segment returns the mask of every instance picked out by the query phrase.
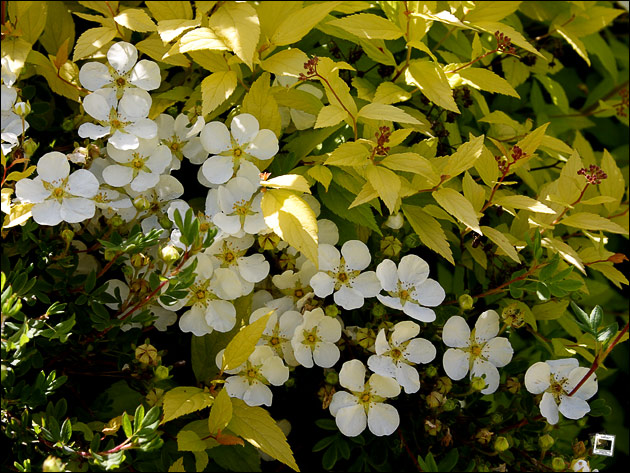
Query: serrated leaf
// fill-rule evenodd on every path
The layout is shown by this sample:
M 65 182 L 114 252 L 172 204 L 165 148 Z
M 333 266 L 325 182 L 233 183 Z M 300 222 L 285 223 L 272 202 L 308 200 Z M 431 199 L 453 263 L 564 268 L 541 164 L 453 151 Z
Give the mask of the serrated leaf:
M 443 174 L 453 178 L 473 166 L 481 154 L 483 149 L 484 141 L 484 135 L 473 137 L 468 141 L 459 146 L 456 152 L 449 157 L 446 165 L 442 171 Z
M 425 60 L 415 60 L 410 62 L 409 66 L 405 71 L 405 77 L 408 84 L 417 86 L 427 98 L 439 106 L 448 110 L 458 113 L 460 112 L 453 98 L 452 91 L 447 78 L 440 66 L 433 62 Z
M 408 152 L 400 153 L 390 154 L 380 161 L 379 164 L 396 171 L 410 172 L 425 177 L 430 184 L 437 184 L 440 180 L 438 175 L 430 160 L 423 157 L 416 153 Z
M 376 39 L 393 40 L 401 37 L 403 34 L 399 27 L 387 19 L 370 13 L 361 13 L 349 16 L 330 21 L 328 24 L 338 27 L 360 38 L 369 39 Z
M 532 307 L 532 311 L 534 315 L 537 320 L 553 320 L 561 317 L 564 313 L 569 304 L 569 300 L 563 300 L 557 301 L 554 300 L 541 304 L 536 305 Z
M 253 351 L 265 328 L 268 320 L 273 311 L 272 310 L 254 322 L 240 330 L 234 337 L 227 346 L 223 354 L 222 363 L 222 370 L 228 370 L 236 368 L 245 363 Z
M 192 51 L 209 50 L 228 50 L 229 48 L 211 29 L 204 27 L 190 31 L 180 38 L 174 47 L 177 53 L 183 53 Z M 173 54 L 174 49 L 170 49 L 169 54 Z
M 212 74 L 204 79 L 201 84 L 202 102 L 202 113 L 205 115 L 211 112 L 228 99 L 237 87 L 237 76 L 235 71 L 220 71 Z
M 233 407 L 233 416 L 228 426 L 229 430 L 240 436 L 254 446 L 275 459 L 285 464 L 296 471 L 300 471 L 298 466 L 294 459 L 293 454 L 284 434 L 273 419 L 266 410 L 260 407 L 255 407 L 249 406 L 239 399 L 232 399 Z
M 494 93 L 497 93 L 517 98 L 521 98 L 516 91 L 506 80 L 489 70 L 475 67 L 476 68 L 467 68 L 457 72 L 464 83 L 478 89 Z
M 418 125 L 423 123 L 418 120 L 397 107 L 390 105 L 379 103 L 372 103 L 366 105 L 360 109 L 357 116 L 359 117 L 377 120 L 385 120 Z
M 177 460 L 169 467 L 168 472 L 177 473 L 186 472 L 185 468 L 184 467 L 184 457 L 181 457 Z
M 177 446 L 179 451 L 200 452 L 205 451 L 208 447 L 206 442 L 200 438 L 198 434 L 191 430 L 182 429 L 177 435 Z
M 307 180 L 303 176 L 296 174 L 289 174 L 263 181 L 259 184 L 263 187 L 279 189 L 285 189 L 311 194 L 310 187 Z
M 494 199 L 493 203 L 500 206 L 510 208 L 523 209 L 538 213 L 549 214 L 557 214 L 554 210 L 540 202 L 532 198 L 522 195 L 507 195 L 503 196 L 500 196 Z
M 182 416 L 205 408 L 211 406 L 214 399 L 210 393 L 199 388 L 193 387 L 180 386 L 172 389 L 165 393 L 163 400 L 163 417 L 161 423 L 162 424 Z
M 291 12 L 280 24 L 271 37 L 271 43 L 278 46 L 289 45 L 297 42 L 301 39 L 333 10 L 337 6 L 343 2 L 338 1 L 328 1 L 309 5 L 296 11 Z
M 149 15 L 140 9 L 131 8 L 123 11 L 114 17 L 114 21 L 119 24 L 134 31 L 143 32 L 156 31 L 156 26 L 150 18 Z
M 453 189 L 449 188 L 443 188 L 431 193 L 439 205 L 458 220 L 479 234 L 483 234 L 483 233 L 479 226 L 479 221 L 476 213 L 471 203 L 462 195 Z
M 400 198 L 401 182 L 400 178 L 392 171 L 382 166 L 372 165 L 368 165 L 365 171 L 366 178 L 387 206 L 391 213 L 395 212 L 397 208 L 397 204 Z
M 438 221 L 433 217 L 427 213 L 420 207 L 408 205 L 402 205 L 403 212 L 406 218 L 422 242 L 429 248 L 442 256 L 455 266 L 455 263 L 451 249 L 443 229 Z
M 360 143 L 354 142 L 347 142 L 342 144 L 334 150 L 324 163 L 326 165 L 342 166 L 361 167 L 367 165 L 369 160 L 367 159 L 370 154 L 370 152 L 365 146 Z
M 233 412 L 232 403 L 226 389 L 222 389 L 216 397 L 209 414 L 208 423 L 209 432 L 214 435 L 225 429 L 232 418 Z
M 485 226 L 481 226 L 482 233 L 486 236 L 500 248 L 508 257 L 517 263 L 521 262 L 518 255 L 517 251 L 504 234 L 498 230 L 492 227 Z
M 377 88 L 374 94 L 373 102 L 384 104 L 391 104 L 406 101 L 412 97 L 411 93 L 391 82 L 382 82 Z
M 75 46 L 73 60 L 74 62 L 92 55 L 116 37 L 117 33 L 115 29 L 107 27 L 99 27 L 86 30 L 78 39 Z
M 189 20 L 193 18 L 193 14 L 191 4 L 189 1 L 170 1 L 166 2 L 162 1 L 146 1 L 145 4 L 157 22 L 158 21 L 173 19 L 184 19 Z
M 327 192 L 333 177 L 332 173 L 326 166 L 318 164 L 311 167 L 306 173 L 318 182 L 322 184 Z
M 318 115 L 314 128 L 321 128 L 334 126 L 345 120 L 348 116 L 347 112 L 342 108 L 336 105 L 327 105 L 322 107 Z
M 282 189 L 268 189 L 263 196 L 261 204 L 265 222 L 280 237 L 298 250 L 317 265 L 318 261 L 318 229 L 316 217 L 310 206 L 302 199 L 291 191 Z
M 515 146 L 519 146 L 527 156 L 532 156 L 541 144 L 547 128 L 550 123 L 546 123 L 531 132 L 525 137 L 518 142 Z
M 251 69 L 253 65 L 254 56 L 260 35 L 260 26 L 258 17 L 253 6 L 247 3 L 226 2 L 221 4 L 217 10 L 210 17 L 208 23 L 209 28 Z
M 563 218 L 559 223 L 568 226 L 581 229 L 592 230 L 598 231 L 598 230 L 627 235 L 628 231 L 616 223 L 608 219 L 592 213 L 579 212 L 570 215 Z
M 262 69 L 276 75 L 286 75 L 296 77 L 306 72 L 304 65 L 308 60 L 308 56 L 302 51 L 296 48 L 283 50 L 265 59 L 261 64 Z
M 257 118 L 261 129 L 271 129 L 278 138 L 281 134 L 281 119 L 277 103 L 274 97 L 271 93 L 270 80 L 270 73 L 264 72 L 251 86 L 248 92 L 242 102 L 241 109 L 242 113 L 248 113 Z

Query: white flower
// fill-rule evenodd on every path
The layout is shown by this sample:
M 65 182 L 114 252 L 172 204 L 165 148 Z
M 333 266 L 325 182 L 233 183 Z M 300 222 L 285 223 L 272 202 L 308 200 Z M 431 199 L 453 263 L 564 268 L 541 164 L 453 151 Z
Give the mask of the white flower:
M 543 394 L 539 405 L 541 413 L 547 420 L 549 424 L 556 425 L 559 419 L 559 412 L 569 419 L 579 419 L 586 415 L 590 410 L 587 400 L 594 396 L 598 389 L 597 378 L 593 373 L 584 384 L 570 397 L 569 394 L 588 372 L 587 368 L 579 366 L 577 359 L 573 358 L 550 360 L 533 364 L 525 374 L 525 387 L 532 394 Z
M 368 366 L 373 372 L 393 378 L 403 387 L 406 393 L 416 393 L 420 387 L 419 373 L 411 366 L 418 363 L 427 364 L 436 357 L 436 350 L 433 344 L 424 338 L 414 338 L 420 333 L 420 326 L 412 321 L 404 321 L 396 324 L 388 342 L 385 330 L 381 329 L 377 335 L 375 344 L 376 354 L 371 356 L 368 360 Z
M 341 337 L 341 326 L 338 320 L 330 317 L 326 316 L 320 307 L 311 311 L 304 312 L 304 321 L 295 328 L 295 332 L 291 342 L 295 357 L 300 364 L 308 368 L 313 367 L 313 362 L 321 367 L 328 368 L 332 367 L 339 359 L 340 355 L 339 349 L 335 344 Z
M 107 56 L 110 66 L 97 62 L 90 62 L 83 65 L 79 72 L 79 80 L 86 89 L 93 91 L 106 87 L 115 89 L 119 100 L 126 89 L 137 87 L 146 91 L 153 90 L 159 87 L 161 80 L 160 72 L 158 64 L 152 61 L 144 60 L 137 62 L 138 52 L 135 46 L 126 42 L 118 42 L 111 46 L 108 51 Z
M 160 175 L 158 183 L 153 187 L 141 192 L 137 192 L 127 186 L 126 191 L 132 199 L 146 199 L 147 209 L 142 214 L 143 219 L 141 224 L 146 234 L 152 228 L 161 228 L 158 221 L 167 214 L 168 209 L 172 202 L 183 194 L 184 190 L 183 185 L 174 177 L 170 175 Z
M 347 310 L 363 307 L 365 297 L 375 297 L 382 288 L 374 271 L 360 272 L 369 265 L 371 258 L 368 248 L 365 244 L 357 240 L 350 240 L 343 244 L 340 252 L 332 245 L 323 244 L 319 246 L 319 272 L 312 277 L 310 281 L 311 286 L 318 297 L 325 297 L 335 292 L 334 297 L 335 303 Z
M 103 209 L 113 209 L 111 210 L 127 209 L 132 207 L 131 199 L 126 195 L 119 192 L 113 189 L 102 186 L 98 189 L 98 193 L 91 199 L 95 202 L 96 207 Z
M 171 165 L 171 170 L 176 170 L 180 168 L 183 157 L 187 158 L 194 164 L 200 165 L 204 162 L 208 155 L 201 145 L 200 138 L 197 136 L 202 129 L 205 123 L 202 116 L 198 117 L 194 124 L 189 126 L 190 122 L 187 116 L 183 114 L 179 114 L 176 119 L 166 114 L 160 114 L 156 120 L 158 128 L 158 136 L 162 143 L 171 150 L 173 157 Z
M 464 318 L 457 316 L 450 317 L 444 326 L 442 335 L 444 343 L 450 347 L 443 356 L 443 365 L 448 376 L 454 380 L 461 380 L 470 371 L 470 378 L 485 376 L 486 386 L 480 393 L 487 394 L 494 393 L 498 387 L 500 378 L 497 368 L 507 365 L 512 359 L 513 349 L 507 338 L 495 336 L 499 333 L 499 316 L 495 311 L 489 310 L 481 314 L 475 325 L 475 329 L 471 331 Z
M 317 116 L 297 109 L 282 106 L 278 108 L 281 118 L 283 128 L 287 128 L 292 120 L 296 129 L 301 130 L 312 128 L 316 121 Z M 319 99 L 323 98 L 323 92 L 312 84 L 304 83 L 294 88 L 295 89 L 312 95 Z M 278 76 L 274 82 L 279 83 L 282 87 L 288 88 L 297 82 L 297 78 L 290 76 Z
M 117 101 L 116 92 L 112 89 L 100 89 L 85 97 L 83 101 L 83 107 L 88 114 L 97 120 L 99 124 L 85 123 L 78 128 L 79 137 L 85 138 L 96 139 L 111 135 L 108 141 L 114 147 L 121 150 L 136 149 L 139 145 L 139 138 L 151 139 L 157 136 L 157 126 L 155 122 L 147 118 L 151 105 L 151 97 L 145 90 L 135 88 L 125 90 L 121 99 Z
M 596 472 L 600 470 L 596 469 L 592 470 L 591 471 L 589 462 L 583 459 L 573 459 L 570 465 L 571 470 L 575 472 L 588 472 L 592 471 Z
M 15 113 L 14 108 L 18 95 L 16 89 L 11 86 L 13 82 L 8 77 L 9 83 L 5 79 L 5 62 L 3 57 L 2 71 L 3 83 L 1 86 L 0 129 L 2 142 L 2 151 L 6 156 L 18 143 L 18 137 L 22 135 L 29 127 L 29 123 L 17 114 Z
M 103 171 L 103 178 L 107 184 L 116 187 L 122 187 L 128 185 L 136 192 L 141 192 L 152 188 L 159 182 L 160 176 L 171 162 L 171 153 L 167 146 L 159 144 L 157 138 L 147 140 L 140 138 L 138 147 L 133 150 L 120 150 L 108 142 L 107 149 L 108 155 L 117 163 L 106 167 Z
M 274 309 L 274 311 L 270 316 L 258 344 L 262 345 L 266 345 L 272 348 L 278 356 L 282 357 L 289 366 L 298 366 L 299 364 L 295 357 L 291 341 L 295 333 L 296 328 L 303 322 L 303 316 L 298 312 L 294 310 L 287 310 L 283 307 L 274 308 L 274 300 L 269 305 L 255 310 L 251 315 L 249 321 L 250 324 L 254 322 Z M 282 305 L 281 301 L 278 305 Z
M 365 382 L 366 369 L 362 362 L 355 359 L 344 363 L 339 374 L 339 383 L 351 392 L 339 391 L 334 394 L 329 408 L 341 433 L 349 437 L 354 437 L 360 434 L 367 426 L 374 435 L 381 436 L 390 435 L 398 428 L 400 421 L 399 414 L 393 406 L 382 403 L 387 398 L 395 397 L 400 394 L 400 386 L 394 379 L 377 374 L 372 374 L 367 382 Z
M 272 277 L 272 282 L 280 291 L 283 295 L 290 297 L 296 306 L 301 300 L 312 293 L 312 289 L 309 285 L 310 280 L 317 271 L 317 269 L 311 261 L 307 260 L 302 265 L 299 271 L 295 272 L 291 270 L 284 271 L 283 273 Z
M 388 295 L 377 295 L 378 300 L 383 304 L 389 307 L 400 310 L 414 319 L 424 322 L 433 322 L 436 317 L 435 311 L 423 306 L 436 307 L 445 299 L 445 292 L 438 282 L 428 277 L 429 271 L 429 266 L 423 259 L 415 255 L 406 255 L 401 260 L 397 268 L 392 260 L 387 259 L 380 263 L 375 272 L 384 290 Z
M 216 189 L 210 189 L 206 202 L 206 213 L 212 215 L 212 221 L 217 227 L 228 235 L 240 236 L 244 233 L 251 234 L 257 234 L 267 228 L 264 219 L 261 206 L 262 194 L 258 191 L 258 187 L 253 185 L 250 180 L 244 177 L 237 176 L 231 179 L 225 184 Z
M 284 364 L 282 360 L 268 345 L 258 345 L 245 363 L 234 369 L 225 370 L 226 373 L 237 375 L 228 377 L 225 382 L 225 388 L 230 396 L 241 399 L 250 406 L 258 406 L 262 405 L 271 406 L 272 400 L 272 393 L 267 384 L 279 386 L 285 383 L 289 376 L 289 369 Z M 223 349 L 216 356 L 216 363 L 218 367 L 222 366 Z
M 241 114 L 233 118 L 229 130 L 223 123 L 216 121 L 206 124 L 200 135 L 202 145 L 206 151 L 213 155 L 204 162 L 202 169 L 203 175 L 211 184 L 222 184 L 228 181 L 238 169 L 241 159 L 248 160 L 256 159 L 265 161 L 271 159 L 278 151 L 279 147 L 278 140 L 273 131 L 266 129 L 260 130 L 258 120 L 251 114 Z
M 97 193 L 99 189 L 98 181 L 92 173 L 82 168 L 70 174 L 70 165 L 67 158 L 64 154 L 53 151 L 42 156 L 37 163 L 38 176 L 33 179 L 22 179 L 16 183 L 16 195 L 20 201 L 35 204 L 31 210 L 34 221 L 42 225 L 56 225 L 63 221 L 70 223 L 77 223 L 93 217 L 95 213 L 95 203 L 92 199 Z

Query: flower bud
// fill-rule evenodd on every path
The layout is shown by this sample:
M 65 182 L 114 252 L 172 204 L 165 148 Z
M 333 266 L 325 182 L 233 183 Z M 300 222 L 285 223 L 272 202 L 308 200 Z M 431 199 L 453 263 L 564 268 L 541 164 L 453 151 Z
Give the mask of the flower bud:
M 262 234 L 258 236 L 258 244 L 262 250 L 271 250 L 275 249 L 280 241 L 280 237 L 274 233 L 272 232 L 266 234 Z
M 142 196 L 137 196 L 133 201 L 133 205 L 136 210 L 140 211 L 144 211 L 149 209 L 151 205 L 149 201 L 146 197 Z
M 145 344 L 138 346 L 135 351 L 135 358 L 141 363 L 147 365 L 153 366 L 157 366 L 160 359 L 157 349 L 153 346 L 145 343 Z
M 487 383 L 486 382 L 482 377 L 473 377 L 471 380 L 471 388 L 476 391 L 480 391 L 484 389 L 485 388 Z
M 467 311 L 472 309 L 474 304 L 474 300 L 471 296 L 467 294 L 463 294 L 458 298 L 458 302 L 460 307 L 463 311 Z
M 513 377 L 509 377 L 506 381 L 506 387 L 509 392 L 513 394 L 516 394 L 520 392 L 521 388 L 521 384 L 518 379 L 519 378 Z
M 436 391 L 433 391 L 427 396 L 426 401 L 428 407 L 431 408 L 436 408 L 441 406 L 444 402 L 444 396 L 440 393 Z
M 23 146 L 24 152 L 26 156 L 31 156 L 35 153 L 39 146 L 39 144 L 34 141 L 34 140 L 30 138 L 25 141 Z
M 376 303 L 373 307 L 372 306 L 371 312 L 374 317 L 376 317 L 380 318 L 386 315 L 387 313 L 387 309 L 381 304 Z
M 325 375 L 325 380 L 327 384 L 334 385 L 338 384 L 339 380 L 339 376 L 337 372 L 335 371 L 330 371 Z
M 517 303 L 513 303 L 504 308 L 502 312 L 501 317 L 507 325 L 516 328 L 521 328 L 524 324 L 524 315 L 523 311 L 519 308 Z
M 459 404 L 456 400 L 452 399 L 447 399 L 443 405 L 442 407 L 444 411 L 450 412 L 451 411 L 455 410 L 459 405 Z
M 434 377 L 436 376 L 438 372 L 438 368 L 437 367 L 433 365 L 428 365 L 430 366 L 427 366 L 424 372 L 427 377 Z
M 42 472 L 60 472 L 64 471 L 64 466 L 62 461 L 60 458 L 50 455 L 44 460 L 42 467 Z
M 161 366 L 156 367 L 154 372 L 157 380 L 164 380 L 168 378 L 169 376 L 169 368 L 161 365 Z
M 170 264 L 176 261 L 180 258 L 180 254 L 178 248 L 172 245 L 166 245 L 160 249 L 159 255 L 162 260 L 168 264 Z
M 402 248 L 402 243 L 396 237 L 392 236 L 387 236 L 381 240 L 380 245 L 380 249 L 384 256 L 394 257 L 398 255 Z
M 108 224 L 115 228 L 120 226 L 124 224 L 124 221 L 122 217 L 118 215 L 115 215 L 108 220 Z
M 403 226 L 404 222 L 404 218 L 402 214 L 399 212 L 397 213 L 389 216 L 385 222 L 385 225 L 390 228 L 395 230 L 399 229 Z
M 133 267 L 136 268 L 141 268 L 149 264 L 150 262 L 150 258 L 146 255 L 142 253 L 138 253 L 131 256 L 130 261 Z
M 412 234 L 407 235 L 403 241 L 404 245 L 410 248 L 416 248 L 420 246 L 421 242 L 419 238 L 415 233 L 410 233 Z
M 552 467 L 554 471 L 564 471 L 566 468 L 566 464 L 563 458 L 561 457 L 554 457 L 552 460 Z
M 482 428 L 475 434 L 475 438 L 477 442 L 483 445 L 485 445 L 489 443 L 494 433 L 490 431 L 490 430 L 486 428 Z
M 554 438 L 550 435 L 549 434 L 545 434 L 538 439 L 538 443 L 541 449 L 541 450 L 545 451 L 550 449 L 554 444 L 555 442 Z
M 584 442 L 582 441 L 578 441 L 572 445 L 573 452 L 575 457 L 580 457 L 584 456 L 586 452 L 586 448 Z
M 329 317 L 336 318 L 339 314 L 339 310 L 337 306 L 335 305 L 329 305 L 324 308 L 325 315 Z
M 166 215 L 162 215 L 158 220 L 159 225 L 163 228 L 167 230 L 170 230 L 173 226 L 173 222 Z
M 362 327 L 357 330 L 357 341 L 360 346 L 368 350 L 373 347 L 375 342 L 376 336 L 374 330 Z
M 432 436 L 436 436 L 439 431 L 440 431 L 442 426 L 441 422 L 437 419 L 425 419 L 424 426 L 425 430 L 428 434 Z
M 75 234 L 72 230 L 68 229 L 66 229 L 61 232 L 61 237 L 64 241 L 66 244 L 70 244 L 74 238 Z
M 505 438 L 506 437 L 500 436 L 498 437 L 497 437 L 494 443 L 494 450 L 500 453 L 505 451 L 509 449 L 510 447 L 509 441 Z
M 16 114 L 22 118 L 26 117 L 27 115 L 31 113 L 31 108 L 30 104 L 27 100 L 26 102 L 19 102 L 15 103 L 13 109 Z
M 163 401 L 164 390 L 159 388 L 153 388 L 146 395 L 145 399 L 147 403 L 150 407 L 157 406 L 161 405 Z
M 436 387 L 437 391 L 443 394 L 445 394 L 451 391 L 452 387 L 452 383 L 451 379 L 445 376 L 439 377 L 436 383 Z

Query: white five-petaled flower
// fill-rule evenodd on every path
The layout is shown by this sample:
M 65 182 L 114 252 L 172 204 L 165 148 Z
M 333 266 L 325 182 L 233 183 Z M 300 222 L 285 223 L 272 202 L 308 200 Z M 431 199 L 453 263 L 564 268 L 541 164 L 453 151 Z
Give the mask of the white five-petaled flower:
M 358 240 L 350 240 L 343 244 L 340 252 L 334 246 L 326 244 L 319 244 L 319 272 L 312 277 L 310 281 L 311 286 L 318 297 L 326 297 L 334 292 L 334 300 L 336 304 L 347 310 L 356 309 L 362 307 L 364 303 L 364 298 L 376 296 L 381 289 L 381 285 L 374 271 L 360 272 L 370 265 L 371 258 L 369 250 L 365 244 Z
M 375 344 L 376 354 L 371 356 L 368 360 L 368 366 L 373 372 L 393 378 L 403 387 L 406 393 L 416 393 L 420 387 L 420 382 L 418 372 L 412 365 L 419 363 L 425 364 L 430 362 L 436 357 L 436 350 L 433 344 L 424 338 L 414 338 L 420 333 L 420 326 L 412 321 L 404 321 L 396 324 L 388 342 L 385 330 L 381 329 L 376 338 Z
M 279 147 L 278 140 L 274 132 L 268 129 L 260 130 L 258 120 L 251 114 L 241 114 L 233 118 L 229 131 L 223 122 L 214 121 L 205 125 L 200 135 L 201 143 L 205 150 L 212 155 L 204 163 L 202 167 L 202 173 L 211 184 L 223 184 L 233 177 L 239 166 L 241 159 L 246 160 L 258 159 L 264 161 L 271 159 L 278 151 Z
M 120 150 L 108 142 L 107 149 L 108 155 L 117 163 L 106 167 L 103 171 L 103 178 L 107 184 L 116 187 L 122 187 L 128 185 L 136 192 L 141 192 L 149 189 L 158 184 L 160 176 L 171 162 L 171 153 L 167 146 L 160 144 L 157 138 L 147 140 L 140 138 L 138 147 L 133 150 Z
M 304 321 L 295 328 L 295 332 L 291 341 L 295 357 L 300 364 L 308 368 L 313 367 L 313 363 L 325 368 L 330 368 L 339 360 L 340 352 L 338 348 L 335 344 L 341 337 L 341 326 L 338 320 L 330 317 L 326 316 L 321 308 L 317 308 L 313 310 L 304 312 Z
M 257 345 L 245 363 L 234 369 L 225 370 L 226 373 L 235 375 L 227 378 L 225 382 L 225 388 L 230 396 L 241 399 L 250 406 L 258 406 L 262 405 L 271 406 L 272 400 L 272 393 L 267 384 L 279 386 L 285 383 L 289 376 L 289 368 L 285 366 L 281 357 L 277 356 L 273 349 L 265 345 Z M 223 349 L 217 354 L 216 363 L 218 367 L 222 366 Z
M 67 158 L 64 154 L 52 151 L 42 156 L 37 163 L 38 176 L 33 179 L 22 179 L 16 183 L 16 196 L 22 202 L 35 204 L 31 210 L 34 221 L 42 225 L 56 225 L 63 221 L 70 223 L 77 223 L 93 217 L 95 213 L 95 204 L 92 198 L 98 193 L 99 183 L 95 176 L 87 170 L 81 169 L 70 174 L 70 165 Z
M 201 145 L 200 138 L 197 136 L 202 129 L 205 123 L 201 115 L 191 126 L 187 116 L 183 114 L 179 114 L 176 118 L 166 114 L 160 114 L 156 120 L 158 128 L 158 136 L 162 144 L 166 145 L 171 151 L 173 158 L 170 166 L 171 170 L 176 170 L 180 168 L 183 157 L 187 158 L 194 164 L 200 165 L 204 162 L 208 155 Z
M 138 60 L 138 52 L 136 47 L 129 43 L 120 41 L 111 46 L 106 55 L 110 66 L 97 62 L 90 62 L 83 65 L 79 72 L 79 80 L 86 89 L 93 91 L 103 88 L 112 88 L 116 90 L 119 100 L 126 89 L 137 87 L 146 91 L 154 90 L 159 87 L 161 80 L 160 72 L 158 64 L 149 60 Z
M 366 369 L 362 362 L 355 359 L 344 363 L 339 374 L 339 381 L 342 386 L 350 391 L 338 391 L 334 394 L 329 407 L 332 414 L 341 433 L 349 437 L 358 436 L 367 426 L 374 435 L 383 436 L 392 434 L 399 426 L 400 418 L 396 408 L 383 402 L 388 398 L 394 397 L 400 394 L 400 386 L 394 379 L 378 374 L 372 374 L 367 382 L 365 382 Z
M 429 271 L 429 266 L 424 260 L 416 255 L 411 254 L 402 257 L 397 269 L 394 261 L 387 259 L 381 262 L 376 269 L 376 274 L 384 290 L 388 295 L 377 294 L 378 300 L 386 306 L 403 311 L 406 315 L 423 322 L 433 322 L 437 316 L 433 310 L 424 306 L 433 307 L 437 306 L 445 299 L 445 292 L 438 282 L 428 277 Z
M 269 305 L 255 310 L 251 315 L 249 322 L 250 324 L 254 322 L 271 311 L 275 311 L 270 316 L 262 335 L 258 343 L 260 345 L 267 345 L 273 349 L 278 356 L 282 357 L 289 366 L 298 366 L 299 362 L 296 360 L 291 342 L 296 329 L 303 321 L 303 315 L 294 310 L 286 310 L 287 306 L 290 307 L 290 302 L 283 298 L 275 301 L 271 301 Z
M 470 378 L 485 376 L 486 386 L 480 393 L 487 394 L 495 393 L 501 379 L 497 368 L 507 365 L 512 359 L 513 349 L 508 339 L 503 337 L 497 337 L 499 330 L 499 316 L 493 309 L 481 314 L 472 331 L 462 316 L 452 316 L 444 325 L 442 338 L 445 344 L 450 347 L 444 354 L 443 359 L 444 368 L 448 376 L 454 380 L 460 380 L 470 371 Z
M 555 425 L 559 419 L 559 412 L 569 419 L 580 419 L 590 411 L 590 407 L 587 402 L 598 391 L 598 385 L 596 377 L 593 373 L 573 395 L 569 396 L 572 391 L 588 372 L 587 368 L 579 366 L 577 359 L 573 358 L 550 360 L 533 364 L 525 374 L 525 387 L 532 394 L 543 394 L 539 405 L 541 413 L 547 420 L 549 424 Z
M 85 123 L 78 128 L 78 135 L 83 138 L 96 139 L 111 135 L 107 142 L 119 150 L 136 149 L 139 145 L 139 138 L 151 139 L 157 136 L 157 126 L 155 122 L 147 118 L 152 102 L 150 95 L 144 90 L 136 88 L 125 90 L 119 101 L 116 96 L 116 91 L 112 89 L 99 89 L 83 99 L 83 107 L 88 114 L 97 120 L 99 124 Z

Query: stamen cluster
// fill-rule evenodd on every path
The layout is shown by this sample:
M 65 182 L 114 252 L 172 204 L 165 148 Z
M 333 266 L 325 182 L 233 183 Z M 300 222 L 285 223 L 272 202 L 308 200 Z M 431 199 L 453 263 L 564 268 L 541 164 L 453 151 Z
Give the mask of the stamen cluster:
M 596 185 L 600 184 L 602 180 L 606 179 L 608 177 L 606 173 L 597 165 L 591 164 L 588 169 L 582 168 L 577 171 L 578 175 L 583 175 L 586 179 L 588 183 L 592 185 Z

